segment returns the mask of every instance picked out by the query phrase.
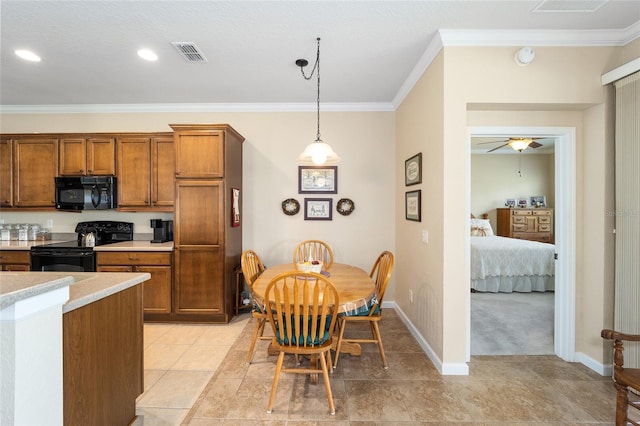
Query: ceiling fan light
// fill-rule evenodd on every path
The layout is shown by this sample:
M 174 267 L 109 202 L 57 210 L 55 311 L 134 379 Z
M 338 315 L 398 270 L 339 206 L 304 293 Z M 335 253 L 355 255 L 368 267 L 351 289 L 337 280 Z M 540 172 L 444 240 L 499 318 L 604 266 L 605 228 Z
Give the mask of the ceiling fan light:
M 297 160 L 298 164 L 303 165 L 328 165 L 340 163 L 340 158 L 333 150 L 329 144 L 325 143 L 320 140 L 316 140 L 305 147 L 304 151 L 300 155 Z
M 510 146 L 515 150 L 520 151 L 520 152 L 528 147 L 533 141 L 531 138 L 518 138 L 509 142 L 509 146 Z

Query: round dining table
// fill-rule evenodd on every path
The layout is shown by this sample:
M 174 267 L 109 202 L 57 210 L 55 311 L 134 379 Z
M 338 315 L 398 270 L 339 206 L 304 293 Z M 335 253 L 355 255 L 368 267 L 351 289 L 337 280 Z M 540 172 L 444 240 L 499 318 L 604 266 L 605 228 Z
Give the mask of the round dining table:
M 346 264 L 337 263 L 333 263 L 328 271 L 322 271 L 321 274 L 327 277 L 335 286 L 338 292 L 339 302 L 338 313 L 345 313 L 354 312 L 366 305 L 370 302 L 375 293 L 375 283 L 368 273 L 358 267 Z M 269 267 L 263 271 L 260 275 L 254 282 L 252 287 L 255 297 L 260 300 L 264 300 L 266 287 L 272 279 L 281 273 L 296 270 L 296 266 L 292 263 L 288 263 Z M 360 344 L 344 342 L 341 349 L 341 353 L 345 352 L 355 356 L 361 355 L 361 349 Z

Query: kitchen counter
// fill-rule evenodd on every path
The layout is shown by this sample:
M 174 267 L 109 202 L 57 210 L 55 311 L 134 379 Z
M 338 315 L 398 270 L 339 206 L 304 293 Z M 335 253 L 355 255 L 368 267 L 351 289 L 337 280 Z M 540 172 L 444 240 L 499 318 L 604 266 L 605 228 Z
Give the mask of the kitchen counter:
M 132 241 L 127 241 L 103 245 L 94 247 L 94 251 L 98 252 L 115 251 L 169 251 L 173 251 L 174 245 L 173 241 L 162 243 L 152 243 L 149 241 L 140 241 L 134 240 Z
M 16 240 L 6 241 L 2 240 L 4 241 L 0 241 L 0 250 L 23 250 L 28 251 L 33 246 L 39 246 L 48 244 L 59 243 L 64 242 L 69 240 L 34 240 L 22 241 Z

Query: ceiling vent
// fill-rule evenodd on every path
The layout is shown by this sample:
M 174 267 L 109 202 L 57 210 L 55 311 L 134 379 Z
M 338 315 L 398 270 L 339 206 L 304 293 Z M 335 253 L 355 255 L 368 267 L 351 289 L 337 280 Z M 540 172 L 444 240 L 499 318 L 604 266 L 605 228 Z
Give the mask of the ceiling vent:
M 209 61 L 206 58 L 195 44 L 191 42 L 172 42 L 171 44 L 176 48 L 181 55 L 187 62 L 198 63 L 205 63 Z

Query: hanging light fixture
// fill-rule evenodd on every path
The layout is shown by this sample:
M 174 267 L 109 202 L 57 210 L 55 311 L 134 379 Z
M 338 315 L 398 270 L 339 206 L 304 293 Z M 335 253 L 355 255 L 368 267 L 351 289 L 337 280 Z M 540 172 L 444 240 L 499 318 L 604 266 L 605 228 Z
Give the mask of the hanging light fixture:
M 334 152 L 330 145 L 322 141 L 320 131 L 320 38 L 317 38 L 317 51 L 316 62 L 308 77 L 304 71 L 304 67 L 308 65 L 307 59 L 299 59 L 295 61 L 296 65 L 300 67 L 302 75 L 307 80 L 311 80 L 315 71 L 317 76 L 317 132 L 315 141 L 309 144 L 300 155 L 297 160 L 298 164 L 305 165 L 323 165 L 336 164 L 340 161 L 340 157 Z
M 521 152 L 525 149 L 533 142 L 533 138 L 511 138 L 510 142 L 507 144 L 510 146 L 515 150 Z

